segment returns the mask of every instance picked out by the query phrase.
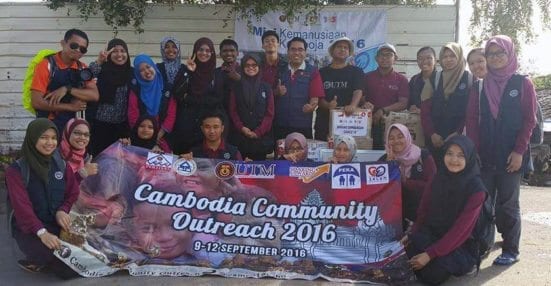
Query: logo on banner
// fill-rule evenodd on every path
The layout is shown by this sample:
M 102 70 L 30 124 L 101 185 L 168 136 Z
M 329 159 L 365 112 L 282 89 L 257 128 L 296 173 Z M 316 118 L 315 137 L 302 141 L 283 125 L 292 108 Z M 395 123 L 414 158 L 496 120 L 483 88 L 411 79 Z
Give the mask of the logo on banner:
M 360 164 L 356 163 L 352 164 L 332 164 L 332 189 L 361 189 Z
M 197 169 L 197 165 L 195 161 L 191 160 L 187 160 L 183 158 L 181 158 L 175 161 L 173 167 L 175 172 L 180 175 L 187 176 L 189 176 L 194 175 Z
M 173 163 L 173 159 L 172 155 L 168 154 L 160 154 L 152 152 L 148 152 L 147 158 L 145 166 L 147 169 L 166 170 L 168 171 L 171 170 Z
M 235 175 L 236 169 L 235 165 L 231 162 L 227 161 L 222 161 L 217 164 L 215 168 L 215 173 L 216 177 L 217 177 L 224 180 L 231 178 Z
M 267 179 L 271 179 L 275 178 L 275 170 L 276 164 L 272 163 L 273 164 L 267 164 L 259 163 L 261 164 L 249 163 L 235 163 L 235 174 L 237 178 L 244 178 Z
M 289 170 L 289 176 L 291 177 L 295 177 L 299 178 L 305 183 L 309 183 L 313 181 L 321 176 L 325 174 L 328 174 L 330 170 L 330 164 L 326 164 L 316 167 L 290 167 Z
M 366 165 L 366 184 L 368 185 L 381 184 L 385 184 L 389 182 L 389 179 L 388 164 L 376 164 L 374 165 Z

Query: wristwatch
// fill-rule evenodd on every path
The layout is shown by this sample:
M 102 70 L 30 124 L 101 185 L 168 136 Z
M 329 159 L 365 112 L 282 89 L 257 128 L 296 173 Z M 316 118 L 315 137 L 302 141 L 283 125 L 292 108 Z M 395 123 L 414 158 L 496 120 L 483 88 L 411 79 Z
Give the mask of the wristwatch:
M 38 236 L 39 237 L 46 233 L 48 231 L 44 228 L 42 228 L 40 229 L 36 232 L 37 237 Z
M 71 94 L 72 86 L 70 85 L 66 85 L 67 92 L 65 93 L 69 95 Z

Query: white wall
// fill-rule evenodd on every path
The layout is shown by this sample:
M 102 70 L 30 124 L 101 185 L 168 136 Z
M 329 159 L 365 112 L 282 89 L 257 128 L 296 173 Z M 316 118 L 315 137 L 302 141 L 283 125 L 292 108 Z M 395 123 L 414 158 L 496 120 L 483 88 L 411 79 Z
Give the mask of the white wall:
M 26 126 L 33 117 L 21 106 L 21 87 L 28 61 L 41 49 L 59 49 L 59 43 L 67 29 L 76 27 L 86 31 L 90 39 L 89 51 L 83 60 L 87 63 L 93 61 L 99 52 L 114 35 L 110 27 L 105 24 L 101 16 L 91 17 L 86 23 L 81 20 L 74 6 L 54 11 L 39 3 L 16 4 L 12 3 L 0 3 L 0 153 L 6 153 L 20 148 Z M 141 34 L 134 33 L 132 28 L 121 28 L 117 36 L 128 43 L 131 56 L 140 53 L 147 53 L 153 56 L 160 56 L 159 42 L 162 37 L 172 34 L 182 42 L 182 54 L 185 58 L 191 52 L 194 41 L 200 37 L 210 37 L 216 45 L 224 38 L 233 37 L 233 19 L 225 24 L 224 18 L 229 10 L 225 7 L 179 5 L 172 10 L 166 5 L 158 5 L 149 10 L 143 27 L 145 32 Z M 419 8 L 395 6 L 383 6 L 387 9 L 388 29 L 388 41 L 396 45 L 400 59 L 396 69 L 410 76 L 417 72 L 417 67 L 415 62 L 416 52 L 420 47 L 427 45 L 437 48 L 446 42 L 455 40 L 455 6 L 437 6 L 429 8 Z M 342 10 L 372 9 L 368 6 L 340 6 L 325 9 Z M 67 16 L 69 8 L 72 15 Z M 373 8 L 381 9 L 381 5 Z

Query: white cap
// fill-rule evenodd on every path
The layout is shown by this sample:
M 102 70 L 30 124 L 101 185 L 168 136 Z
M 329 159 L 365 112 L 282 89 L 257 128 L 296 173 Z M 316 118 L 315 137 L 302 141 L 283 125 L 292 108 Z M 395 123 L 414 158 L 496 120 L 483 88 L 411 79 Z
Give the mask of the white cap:
M 354 52 L 354 46 L 352 42 L 352 40 L 347 37 L 340 37 L 342 38 L 335 39 L 330 45 L 328 49 L 329 55 L 331 56 L 336 44 L 343 41 L 347 42 L 349 46 L 349 49 L 351 56 Z
M 381 45 L 380 45 L 377 50 L 377 55 L 378 55 L 380 51 L 384 49 L 388 49 L 392 51 L 396 56 L 397 54 L 395 47 L 391 44 L 389 43 L 385 43 Z

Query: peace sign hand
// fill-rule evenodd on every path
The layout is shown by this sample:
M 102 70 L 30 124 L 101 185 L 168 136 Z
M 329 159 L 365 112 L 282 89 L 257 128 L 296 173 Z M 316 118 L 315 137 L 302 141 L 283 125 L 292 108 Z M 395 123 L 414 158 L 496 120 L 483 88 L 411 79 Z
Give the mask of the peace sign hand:
M 196 69 L 196 65 L 195 60 L 196 56 L 194 53 L 193 56 L 188 58 L 186 61 L 186 65 L 189 71 L 194 72 Z
M 96 61 L 100 65 L 106 62 L 110 54 L 114 49 L 114 47 L 109 50 L 104 50 L 100 51 L 100 52 Z

